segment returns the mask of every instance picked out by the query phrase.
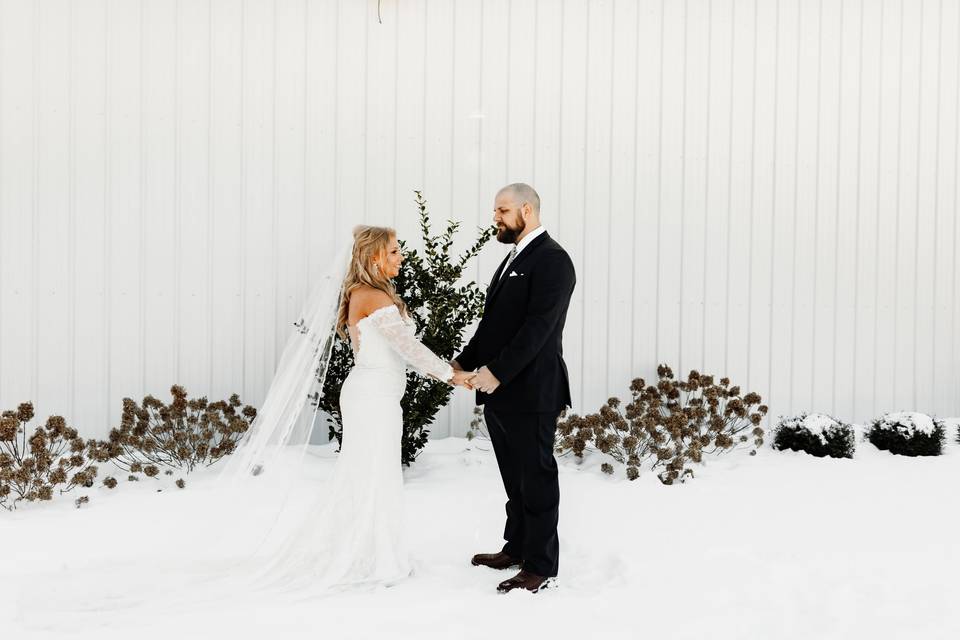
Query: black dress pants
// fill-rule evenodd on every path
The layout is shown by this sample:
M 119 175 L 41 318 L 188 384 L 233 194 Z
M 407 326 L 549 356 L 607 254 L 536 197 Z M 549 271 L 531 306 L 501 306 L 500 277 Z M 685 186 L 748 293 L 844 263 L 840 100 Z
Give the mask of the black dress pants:
M 542 413 L 508 413 L 485 408 L 484 415 L 507 496 L 504 553 L 514 558 L 523 559 L 523 569 L 538 576 L 557 577 L 559 549 L 557 529 L 559 504 L 558 468 L 553 452 L 557 420 L 560 412 Z

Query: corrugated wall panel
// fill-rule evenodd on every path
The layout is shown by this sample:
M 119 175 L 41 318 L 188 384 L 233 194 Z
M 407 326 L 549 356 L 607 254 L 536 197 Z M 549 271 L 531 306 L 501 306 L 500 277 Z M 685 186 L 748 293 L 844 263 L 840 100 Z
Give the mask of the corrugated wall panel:
M 414 247 L 419 245 L 412 189 L 424 189 L 438 228 L 449 217 L 463 222 L 456 249 L 468 247 L 475 228 L 489 224 L 494 192 L 507 181 L 529 181 L 542 192 L 545 225 L 569 250 L 579 273 L 564 340 L 577 412 L 595 410 L 609 395 L 624 395 L 632 376 L 654 379 L 657 362 L 722 374 L 765 396 L 772 415 L 814 409 L 861 421 L 891 409 L 914 409 L 943 415 L 960 413 L 957 189 L 960 178 L 960 10 L 957 0 L 778 0 L 383 0 L 380 24 L 375 0 L 119 1 L 0 0 L 0 405 L 34 399 L 41 415 L 64 413 L 88 435 L 104 435 L 118 418 L 123 396 L 164 395 L 173 382 L 218 399 L 236 391 L 251 403 L 261 402 L 297 308 L 343 235 L 356 223 L 392 224 Z M 461 392 L 432 429 L 437 436 L 464 434 L 470 419 L 471 397 Z M 469 275 L 486 283 L 507 249 L 494 243 L 485 250 Z

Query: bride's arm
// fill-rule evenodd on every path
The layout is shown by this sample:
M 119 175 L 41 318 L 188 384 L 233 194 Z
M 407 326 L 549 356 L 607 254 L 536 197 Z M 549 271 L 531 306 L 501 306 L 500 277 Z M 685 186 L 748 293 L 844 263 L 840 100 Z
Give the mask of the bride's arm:
M 384 337 L 393 349 L 407 362 L 422 375 L 428 376 L 453 385 L 454 371 L 448 362 L 438 357 L 417 339 L 411 327 L 405 323 L 398 309 L 391 301 L 388 305 L 375 309 L 368 317 L 370 322 Z

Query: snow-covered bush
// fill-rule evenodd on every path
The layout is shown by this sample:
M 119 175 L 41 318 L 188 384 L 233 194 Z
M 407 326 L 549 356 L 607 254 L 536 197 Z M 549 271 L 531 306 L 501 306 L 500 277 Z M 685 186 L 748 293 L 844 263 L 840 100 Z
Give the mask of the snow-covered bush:
M 701 462 L 703 456 L 735 448 L 753 438 L 754 447 L 762 446 L 764 431 L 759 425 L 768 410 L 757 393 L 748 393 L 741 398 L 739 386 L 730 386 L 729 378 L 723 378 L 715 385 L 713 376 L 691 371 L 687 381 L 674 381 L 674 375 L 669 366 L 658 366 L 659 382 L 648 387 L 643 379 L 637 378 L 631 384 L 632 401 L 621 409 L 621 400 L 611 397 L 598 413 L 581 417 L 576 415 L 564 416 L 558 423 L 558 441 L 555 449 L 562 455 L 571 453 L 580 458 L 588 448 L 596 449 L 626 466 L 626 475 L 631 481 L 639 477 L 639 469 L 644 460 L 653 459 L 652 469 L 664 468 L 658 475 L 663 484 L 671 484 L 678 479 L 682 482 L 687 475 L 693 477 L 693 471 L 685 466 L 689 462 Z M 603 472 L 612 473 L 612 466 L 605 464 Z
M 911 456 L 921 456 L 940 455 L 945 437 L 945 423 L 922 413 L 910 412 L 887 413 L 872 423 L 865 434 L 867 439 L 878 448 L 896 454 Z
M 54 489 L 60 486 L 59 494 L 65 493 L 78 486 L 91 487 L 98 471 L 93 462 L 105 462 L 109 456 L 97 443 L 84 441 L 74 428 L 68 426 L 62 416 L 50 416 L 45 425 L 38 426 L 28 438 L 26 426 L 35 416 L 33 403 L 21 403 L 15 411 L 4 411 L 0 416 L 0 506 L 12 511 L 20 500 L 43 501 L 54 499 Z
M 198 465 L 209 466 L 224 456 L 233 452 L 238 441 L 249 428 L 257 414 L 256 408 L 243 405 L 235 393 L 228 400 L 210 403 L 205 397 L 188 400 L 186 389 L 176 384 L 170 389 L 174 400 L 168 405 L 150 395 L 144 398 L 141 406 L 129 398 L 124 398 L 120 427 L 111 430 L 108 441 L 100 443 L 116 466 L 129 473 L 143 473 L 149 477 L 157 477 L 161 466 L 183 469 L 188 472 Z
M 801 413 L 800 415 L 781 417 L 774 431 L 773 447 L 778 450 L 802 451 L 818 457 L 852 458 L 855 447 L 855 439 L 853 429 L 850 425 L 842 423 L 829 416 L 819 413 Z

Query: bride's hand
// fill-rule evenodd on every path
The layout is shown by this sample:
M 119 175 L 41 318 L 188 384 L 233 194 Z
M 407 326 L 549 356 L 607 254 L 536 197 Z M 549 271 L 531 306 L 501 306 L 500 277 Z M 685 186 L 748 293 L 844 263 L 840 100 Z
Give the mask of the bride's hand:
M 476 374 L 473 372 L 459 371 L 455 371 L 450 383 L 455 386 L 462 386 L 467 389 L 471 390 L 474 388 L 471 383 L 472 380 Z

